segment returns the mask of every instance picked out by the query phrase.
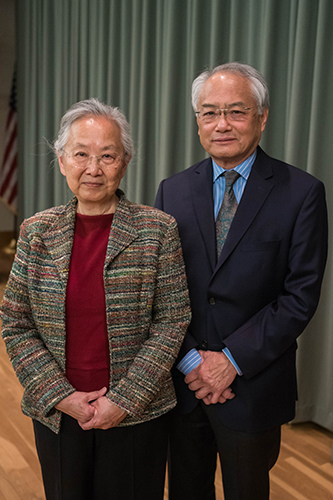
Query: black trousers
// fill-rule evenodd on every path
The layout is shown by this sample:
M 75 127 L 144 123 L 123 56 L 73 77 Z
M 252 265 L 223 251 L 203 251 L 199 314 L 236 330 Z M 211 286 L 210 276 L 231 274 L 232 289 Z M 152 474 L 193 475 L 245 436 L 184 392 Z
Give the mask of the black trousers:
M 184 416 L 173 411 L 171 415 L 171 426 L 169 456 L 169 500 L 216 500 L 214 482 L 216 466 L 217 452 L 219 453 L 222 471 L 225 500 L 269 500 L 269 471 L 275 463 L 279 455 L 281 431 L 280 427 L 267 431 L 258 433 L 246 433 L 232 430 L 222 425 L 219 419 L 214 405 L 206 405 L 201 401 L 192 413 Z
M 169 414 L 144 423 L 126 427 L 119 427 L 106 430 L 95 429 L 87 431 L 82 430 L 75 419 L 63 414 L 63 418 L 60 433 L 57 435 L 37 421 L 33 421 L 37 451 L 41 465 L 45 492 L 47 500 L 163 500 L 168 440 L 169 420 Z

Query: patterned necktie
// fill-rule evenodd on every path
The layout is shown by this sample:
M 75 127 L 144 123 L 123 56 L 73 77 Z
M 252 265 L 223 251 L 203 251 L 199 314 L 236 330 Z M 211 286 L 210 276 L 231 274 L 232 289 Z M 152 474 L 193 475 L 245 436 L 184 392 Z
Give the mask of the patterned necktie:
M 226 239 L 230 226 L 236 212 L 238 205 L 233 189 L 234 184 L 240 175 L 239 173 L 234 170 L 230 171 L 226 170 L 223 174 L 225 177 L 225 191 L 223 201 L 216 220 L 216 230 L 217 252 L 218 259 L 219 257 Z

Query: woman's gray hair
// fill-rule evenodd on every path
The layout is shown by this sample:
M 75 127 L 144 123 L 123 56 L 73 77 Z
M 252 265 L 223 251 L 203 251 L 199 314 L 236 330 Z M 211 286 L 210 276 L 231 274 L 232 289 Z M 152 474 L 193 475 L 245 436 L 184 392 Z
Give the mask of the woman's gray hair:
M 195 112 L 198 111 L 197 107 L 203 84 L 213 75 L 220 72 L 236 74 L 242 76 L 250 81 L 254 98 L 256 99 L 258 107 L 258 113 L 261 115 L 264 109 L 268 109 L 270 104 L 269 97 L 269 92 L 267 84 L 262 75 L 255 69 L 249 65 L 237 62 L 228 63 L 215 67 L 214 69 L 205 71 L 198 76 L 193 82 L 192 87 L 192 105 Z
M 68 140 L 69 133 L 72 125 L 79 119 L 89 116 L 100 116 L 104 117 L 118 125 L 121 133 L 121 138 L 124 149 L 125 155 L 132 157 L 134 152 L 134 146 L 131 134 L 131 128 L 124 115 L 117 107 L 113 107 L 103 103 L 95 98 L 91 98 L 73 104 L 63 116 L 61 120 L 58 136 L 54 143 L 54 147 L 55 152 L 63 151 Z

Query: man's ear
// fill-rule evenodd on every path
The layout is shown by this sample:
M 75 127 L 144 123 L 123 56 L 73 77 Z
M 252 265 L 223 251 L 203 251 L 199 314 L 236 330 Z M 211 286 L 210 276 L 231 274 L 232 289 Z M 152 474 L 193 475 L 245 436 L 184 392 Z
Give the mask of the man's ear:
M 262 133 L 265 129 L 268 118 L 269 110 L 268 108 L 265 108 L 261 116 L 261 131 Z
M 198 127 L 198 134 L 200 137 L 200 130 L 199 123 L 199 119 L 198 115 L 196 115 L 196 119 Z

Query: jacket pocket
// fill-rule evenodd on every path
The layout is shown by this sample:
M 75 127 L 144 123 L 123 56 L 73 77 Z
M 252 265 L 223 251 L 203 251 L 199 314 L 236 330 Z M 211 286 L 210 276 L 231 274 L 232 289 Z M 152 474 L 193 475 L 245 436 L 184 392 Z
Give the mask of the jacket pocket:
M 255 252 L 272 251 L 276 251 L 279 249 L 281 242 L 280 240 L 277 240 L 273 241 L 251 241 L 243 242 L 241 246 L 241 251 L 244 252 Z

